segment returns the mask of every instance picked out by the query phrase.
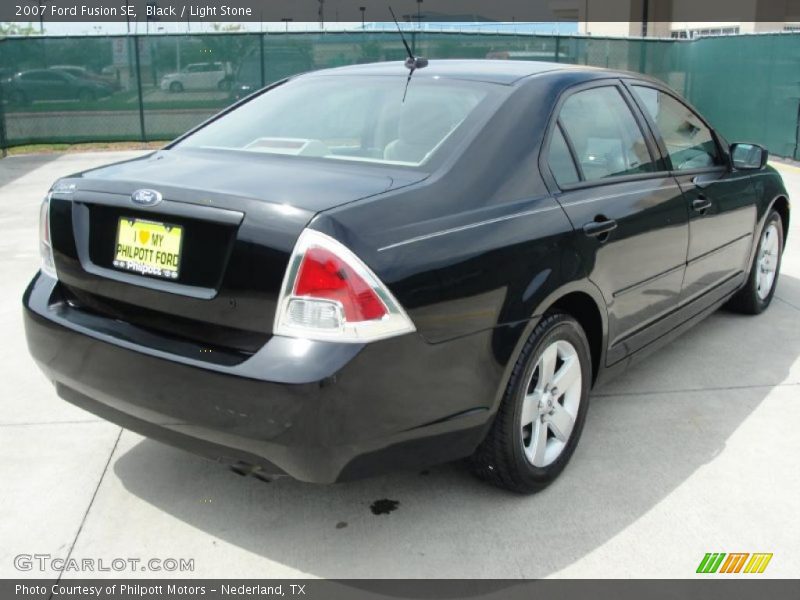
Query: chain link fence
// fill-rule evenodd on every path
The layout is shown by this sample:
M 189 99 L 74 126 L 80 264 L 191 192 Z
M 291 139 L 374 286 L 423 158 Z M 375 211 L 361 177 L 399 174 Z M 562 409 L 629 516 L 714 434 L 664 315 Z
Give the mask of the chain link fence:
M 405 52 L 399 36 L 390 32 L 330 32 L 322 33 L 234 33 L 199 35 L 163 35 L 18 38 L 0 39 L 0 148 L 36 143 L 170 140 L 255 89 L 299 72 L 358 63 L 405 59 Z M 800 159 L 800 34 L 737 36 L 680 41 L 505 34 L 420 32 L 410 36 L 417 53 L 432 58 L 494 58 L 562 62 L 636 71 L 658 77 L 695 104 L 728 139 L 764 144 L 775 155 Z

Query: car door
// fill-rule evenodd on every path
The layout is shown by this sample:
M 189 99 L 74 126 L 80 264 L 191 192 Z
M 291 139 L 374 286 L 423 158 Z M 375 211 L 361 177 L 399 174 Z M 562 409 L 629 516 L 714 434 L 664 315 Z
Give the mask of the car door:
M 640 113 L 622 84 L 615 79 L 571 89 L 559 103 L 556 120 L 549 131 L 548 167 L 557 191 L 556 196 L 576 230 L 576 240 L 588 277 L 600 290 L 607 304 L 608 322 L 607 365 L 614 364 L 648 343 L 653 335 L 648 327 L 675 308 L 679 300 L 688 243 L 687 211 L 680 189 L 665 167 Z
M 49 99 L 48 92 L 48 83 L 44 76 L 47 72 L 39 70 L 34 70 L 20 73 L 19 79 L 21 83 L 21 88 L 28 97 L 32 100 L 40 100 Z
M 202 82 L 203 89 L 209 89 L 216 88 L 218 82 L 221 78 L 220 65 L 219 63 L 209 63 L 204 65 L 203 72 L 203 84 Z
M 665 90 L 646 84 L 629 82 L 632 93 L 644 112 L 673 173 L 683 192 L 689 215 L 689 243 L 686 272 L 681 294 L 681 303 L 686 304 L 709 293 L 709 302 L 724 294 L 740 282 L 746 270 L 756 221 L 755 193 L 749 176 L 731 170 L 728 157 L 708 124 L 694 111 L 683 102 Z
M 210 64 L 205 63 L 197 65 L 196 73 L 194 74 L 193 89 L 201 90 L 209 88 L 210 74 Z
M 61 100 L 68 99 L 74 99 L 78 93 L 78 88 L 76 80 L 72 76 L 62 73 L 53 71 L 45 74 L 48 84 L 49 91 L 48 98 Z
M 210 89 L 218 89 L 222 80 L 224 79 L 225 75 L 223 63 L 212 63 L 208 65 L 208 70 L 207 87 Z
M 183 80 L 183 85 L 186 90 L 196 90 L 203 87 L 203 64 L 193 64 L 187 66 Z

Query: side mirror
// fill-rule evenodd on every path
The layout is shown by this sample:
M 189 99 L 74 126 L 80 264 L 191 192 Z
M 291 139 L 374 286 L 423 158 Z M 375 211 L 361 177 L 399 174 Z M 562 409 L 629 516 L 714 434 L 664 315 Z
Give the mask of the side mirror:
M 766 148 L 755 144 L 743 143 L 735 143 L 730 146 L 730 153 L 734 168 L 740 170 L 756 170 L 765 167 L 768 159 L 768 152 Z

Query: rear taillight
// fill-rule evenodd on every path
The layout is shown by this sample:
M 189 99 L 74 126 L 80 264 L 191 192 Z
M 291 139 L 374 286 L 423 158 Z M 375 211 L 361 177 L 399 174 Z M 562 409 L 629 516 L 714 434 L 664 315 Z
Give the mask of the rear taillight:
M 40 225 L 39 223 L 40 236 L 39 245 L 42 262 L 41 267 L 42 272 L 53 278 L 57 278 L 53 256 L 50 227 L 50 207 L 49 205 L 50 199 L 49 194 L 42 203 L 40 209 Z
M 275 335 L 330 341 L 358 343 L 373 341 L 415 331 L 413 324 L 390 292 L 361 260 L 342 244 L 322 233 L 307 229 L 300 236 L 294 250 L 283 282 L 273 331 Z

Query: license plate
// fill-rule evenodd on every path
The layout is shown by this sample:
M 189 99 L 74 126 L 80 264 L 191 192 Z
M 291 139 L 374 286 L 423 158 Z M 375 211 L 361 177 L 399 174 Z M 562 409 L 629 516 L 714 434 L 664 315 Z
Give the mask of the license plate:
M 115 256 L 113 264 L 117 268 L 142 274 L 169 279 L 178 279 L 182 237 L 182 227 L 141 219 L 120 217 L 118 225 Z

